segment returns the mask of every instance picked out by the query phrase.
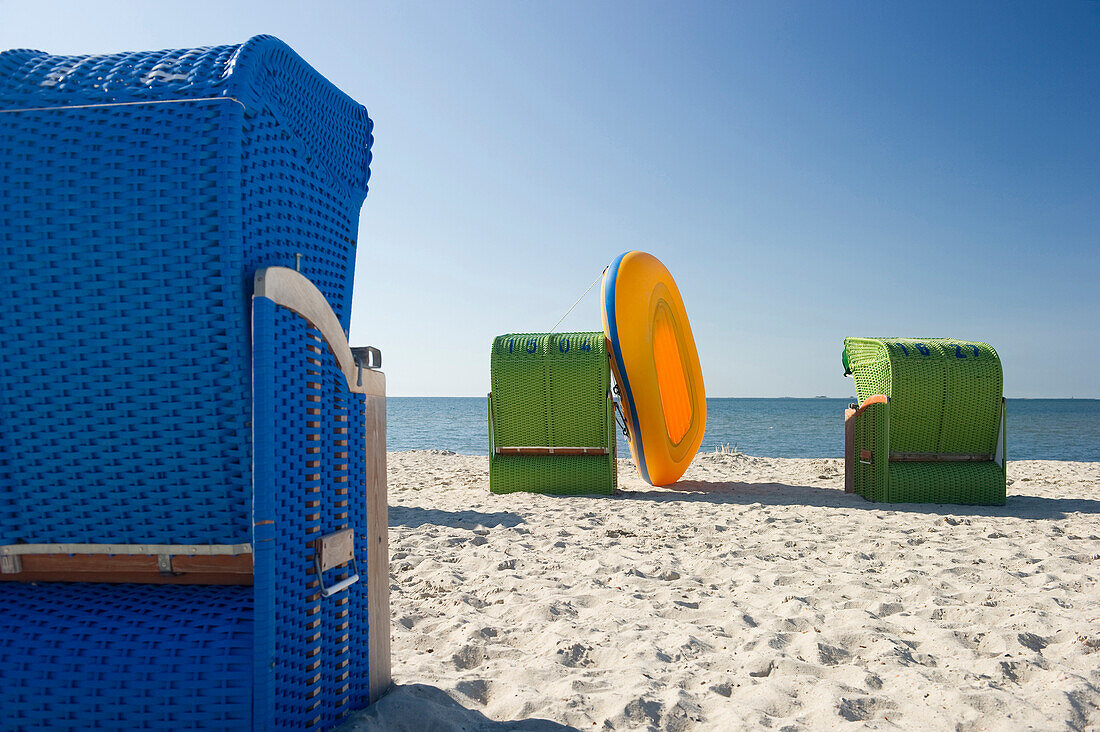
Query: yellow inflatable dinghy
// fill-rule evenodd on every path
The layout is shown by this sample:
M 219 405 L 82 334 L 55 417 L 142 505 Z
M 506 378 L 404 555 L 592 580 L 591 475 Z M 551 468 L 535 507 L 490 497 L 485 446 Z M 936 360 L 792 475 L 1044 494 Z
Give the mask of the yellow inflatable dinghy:
M 632 457 L 642 476 L 647 482 L 658 486 L 673 483 L 681 477 L 700 447 L 705 430 L 706 416 L 705 390 L 697 351 L 683 301 L 671 275 L 659 260 L 646 252 L 632 251 L 620 255 L 605 271 L 602 287 L 604 331 L 609 344 L 612 369 L 619 387 Z

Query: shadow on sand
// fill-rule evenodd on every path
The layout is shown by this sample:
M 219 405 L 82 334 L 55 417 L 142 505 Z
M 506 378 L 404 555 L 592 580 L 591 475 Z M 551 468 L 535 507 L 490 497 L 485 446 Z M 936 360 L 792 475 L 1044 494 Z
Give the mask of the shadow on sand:
M 396 732 L 449 731 L 481 731 L 500 732 L 515 730 L 525 732 L 574 732 L 578 729 L 548 720 L 532 718 L 512 721 L 495 721 L 476 711 L 465 707 L 441 689 L 423 684 L 395 685 L 384 697 L 368 709 L 352 715 L 345 724 L 338 728 L 338 732 L 360 732 L 391 731 Z
M 397 526 L 414 527 L 430 524 L 465 529 L 474 529 L 479 526 L 490 527 L 498 526 L 511 527 L 524 523 L 523 517 L 511 512 L 450 511 L 439 509 L 427 509 L 413 506 L 391 505 L 388 511 L 388 525 L 392 527 Z
M 847 494 L 837 489 L 772 483 L 719 482 L 712 481 L 681 481 L 662 490 L 635 490 L 617 491 L 614 497 L 625 500 L 682 501 L 696 501 L 747 505 L 755 503 L 772 506 L 798 505 L 817 507 L 839 507 L 875 511 L 888 511 L 956 516 L 1012 517 L 1035 520 L 1056 520 L 1065 518 L 1068 513 L 1100 514 L 1100 500 L 1064 498 L 1052 498 L 1024 495 L 1008 495 L 1006 506 L 976 506 L 944 504 L 886 503 L 870 502 L 855 494 Z

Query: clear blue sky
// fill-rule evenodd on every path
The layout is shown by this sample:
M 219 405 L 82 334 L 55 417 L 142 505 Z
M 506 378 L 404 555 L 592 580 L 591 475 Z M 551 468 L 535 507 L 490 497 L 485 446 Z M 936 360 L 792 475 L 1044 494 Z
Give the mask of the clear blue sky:
M 73 3 L 0 1 L 0 47 L 32 47 L 56 53 L 90 53 L 231 43 L 262 32 L 277 35 L 369 110 L 377 125 L 373 177 L 361 220 L 352 341 L 383 347 L 391 395 L 477 395 L 487 391 L 489 343 L 498 332 L 548 329 L 610 260 L 629 248 L 651 251 L 671 269 L 687 302 L 710 396 L 849 395 L 838 357 L 844 335 L 945 336 L 990 341 L 1003 356 L 1007 396 L 1100 396 L 1100 2 L 669 2 L 315 3 Z M 597 298 L 590 294 L 562 327 L 597 331 L 601 324 Z

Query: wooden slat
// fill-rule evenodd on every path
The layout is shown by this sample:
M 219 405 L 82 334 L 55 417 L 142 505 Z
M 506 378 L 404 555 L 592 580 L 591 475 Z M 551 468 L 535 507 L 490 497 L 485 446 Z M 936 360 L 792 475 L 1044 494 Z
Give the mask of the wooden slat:
M 857 415 L 859 415 L 871 406 L 875 404 L 884 404 L 888 403 L 888 398 L 884 395 L 874 395 L 867 398 L 856 410 Z
M 890 461 L 899 462 L 990 462 L 994 459 L 992 454 L 970 454 L 936 453 L 896 452 L 891 452 L 889 457 Z
M 0 581 L 60 581 L 122 583 L 253 585 L 253 563 L 251 554 L 221 555 L 172 556 L 172 574 L 161 573 L 156 555 L 56 554 L 27 554 L 19 556 L 20 572 L 0 574 Z
M 364 422 L 366 455 L 367 551 L 368 615 L 369 636 L 368 641 L 368 676 L 369 702 L 373 703 L 383 695 L 391 685 L 391 624 L 389 594 L 390 574 L 388 544 L 388 506 L 386 474 L 386 406 L 383 377 L 381 395 L 368 393 L 365 399 L 365 417 Z
M 190 585 L 220 585 L 253 586 L 253 574 L 246 575 L 233 573 L 204 573 L 173 575 L 165 575 L 140 572 L 130 573 L 113 571 L 105 573 L 90 572 L 70 573 L 61 576 L 53 572 L 25 572 L 13 575 L 0 575 L 0 582 L 10 581 L 33 582 L 80 582 L 109 584 L 116 583 Z
M 845 420 L 844 424 L 845 436 L 845 449 L 844 458 L 845 478 L 844 489 L 846 493 L 854 493 L 854 477 L 855 471 L 853 462 L 855 433 L 855 421 L 856 409 L 849 408 L 845 410 Z
M 520 447 L 496 447 L 496 454 L 501 455 L 564 456 L 609 455 L 609 450 L 605 447 L 548 447 L 522 446 Z

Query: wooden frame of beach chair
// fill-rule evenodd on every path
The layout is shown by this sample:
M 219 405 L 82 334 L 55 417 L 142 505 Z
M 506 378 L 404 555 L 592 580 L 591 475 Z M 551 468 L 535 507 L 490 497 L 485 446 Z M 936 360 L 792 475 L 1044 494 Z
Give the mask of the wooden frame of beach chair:
M 0 518 L 0 706 L 7 726 L 38 727 L 325 729 L 380 696 L 390 686 L 384 375 L 347 346 L 356 230 L 369 175 L 371 123 L 365 112 L 275 38 L 259 37 L 237 46 L 83 57 L 16 51 L 0 54 L 0 156 L 10 188 L 0 220 L 0 291 L 20 319 L 10 322 L 0 372 L 5 506 Z
M 845 343 L 845 369 L 854 377 L 860 402 L 845 409 L 845 490 L 875 501 L 1003 505 L 1006 499 L 1006 424 L 1000 359 L 989 344 L 951 339 L 884 339 L 846 338 Z

